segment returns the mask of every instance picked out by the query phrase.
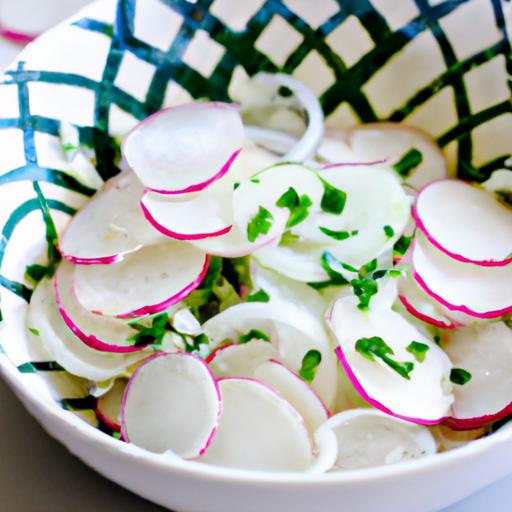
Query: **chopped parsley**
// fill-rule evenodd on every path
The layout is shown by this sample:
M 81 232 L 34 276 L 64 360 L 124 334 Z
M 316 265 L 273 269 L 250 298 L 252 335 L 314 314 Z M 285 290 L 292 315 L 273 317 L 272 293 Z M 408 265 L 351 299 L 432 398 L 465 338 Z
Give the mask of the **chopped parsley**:
M 422 163 L 423 159 L 422 153 L 416 148 L 413 148 L 406 152 L 403 156 L 393 167 L 393 168 L 398 174 L 404 178 L 409 177 L 412 171 Z
M 190 336 L 185 337 L 181 336 L 185 342 L 185 349 L 187 353 L 200 352 L 202 345 L 209 345 L 209 339 L 206 334 L 202 333 L 198 335 L 190 337 Z M 176 333 L 179 335 L 181 333 Z
M 246 302 L 265 302 L 265 303 L 270 301 L 270 297 L 266 291 L 262 289 L 258 290 L 247 297 Z
M 289 209 L 290 212 L 286 227 L 290 228 L 297 225 L 306 219 L 309 214 L 308 210 L 312 205 L 313 203 L 309 196 L 305 195 L 299 196 L 295 188 L 291 187 L 279 197 L 276 203 L 276 206 Z
M 407 351 L 413 355 L 418 362 L 422 362 L 425 360 L 426 354 L 430 348 L 427 344 L 415 341 L 412 341 L 406 348 Z
M 169 317 L 167 313 L 161 313 L 152 317 L 150 326 L 143 325 L 137 321 L 130 322 L 129 326 L 139 331 L 126 340 L 132 342 L 135 347 L 142 347 L 150 345 L 161 345 L 164 337 L 166 333 L 172 331 L 172 329 L 169 321 Z
M 258 184 L 260 183 L 260 180 L 257 178 L 251 178 L 250 181 L 251 183 Z
M 266 234 L 269 232 L 273 222 L 273 217 L 271 213 L 266 209 L 262 206 L 259 206 L 258 212 L 251 220 L 247 226 L 247 237 L 250 242 L 255 242 L 260 234 Z
M 347 194 L 343 191 L 333 186 L 324 180 L 322 182 L 324 187 L 324 191 L 320 205 L 323 212 L 329 213 L 338 215 L 342 213 L 346 204 Z
M 382 227 L 385 234 L 388 238 L 392 238 L 393 237 L 395 233 L 393 228 L 389 225 L 386 225 Z
M 268 335 L 261 331 L 257 329 L 250 329 L 247 333 L 240 336 L 239 339 L 239 343 L 242 344 L 248 343 L 250 341 L 255 339 L 258 340 L 262 340 L 270 343 L 270 339 Z
M 311 282 L 307 284 L 313 288 L 319 290 L 331 286 L 343 286 L 349 283 L 347 279 L 338 271 L 333 268 L 335 266 L 342 265 L 330 252 L 326 251 L 322 253 L 321 260 L 321 265 L 327 274 L 329 278 L 329 280 L 322 282 Z
M 28 329 L 30 333 L 31 333 L 36 336 L 40 336 L 40 334 L 39 330 L 31 327 L 28 328 Z
M 404 256 L 408 249 L 415 235 L 409 236 L 402 235 L 396 242 L 393 247 L 393 256 L 396 258 L 400 258 Z
M 470 381 L 472 377 L 471 373 L 466 370 L 459 368 L 452 368 L 451 372 L 450 373 L 450 381 L 455 384 L 458 385 L 464 385 Z
M 384 340 L 381 337 L 375 336 L 370 338 L 361 338 L 355 343 L 355 348 L 362 356 L 371 361 L 375 361 L 375 358 L 378 358 L 393 370 L 405 379 L 410 380 L 410 374 L 414 368 L 414 363 L 409 361 L 403 362 L 394 361 L 390 356 L 394 355 L 394 352 L 390 346 L 386 344 Z
M 324 227 L 319 227 L 319 230 L 326 235 L 338 241 L 342 241 L 347 239 L 358 234 L 358 230 L 348 231 L 337 231 Z
M 314 379 L 319 366 L 322 360 L 322 354 L 317 350 L 309 350 L 303 358 L 301 368 L 299 374 L 305 382 L 311 384 Z

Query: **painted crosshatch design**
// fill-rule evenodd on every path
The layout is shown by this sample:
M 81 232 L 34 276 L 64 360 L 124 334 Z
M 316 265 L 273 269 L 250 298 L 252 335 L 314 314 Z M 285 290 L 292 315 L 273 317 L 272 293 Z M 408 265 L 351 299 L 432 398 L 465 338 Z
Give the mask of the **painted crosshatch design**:
M 512 28 L 512 1 L 502 0 L 246 0 L 100 0 L 30 46 L 0 79 L 0 272 L 2 323 L 0 329 L 1 357 L 7 357 L 43 395 L 110 433 L 94 416 L 95 398 L 87 394 L 85 383 L 49 360 L 34 334 L 30 339 L 19 319 L 33 291 L 25 276 L 26 265 L 43 262 L 57 242 L 56 234 L 94 191 L 70 171 L 58 138 L 63 120 L 79 129 L 80 143 L 94 150 L 99 173 L 105 180 L 119 172 L 114 162 L 118 139 L 143 118 L 165 106 L 200 98 L 230 101 L 245 78 L 263 70 L 288 72 L 306 83 L 319 97 L 329 126 L 340 127 L 381 120 L 402 121 L 429 131 L 448 155 L 452 170 L 461 178 L 482 181 L 511 158 L 512 108 L 512 53 L 510 35 Z

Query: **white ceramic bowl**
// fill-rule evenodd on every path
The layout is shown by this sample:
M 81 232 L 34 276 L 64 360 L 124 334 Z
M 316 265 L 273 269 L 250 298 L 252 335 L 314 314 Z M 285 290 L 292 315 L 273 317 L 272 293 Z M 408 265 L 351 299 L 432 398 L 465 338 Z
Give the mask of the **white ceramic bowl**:
M 23 327 L 30 289 L 24 277 L 25 265 L 45 259 L 45 228 L 35 194 L 40 189 L 47 199 L 55 221 L 61 230 L 75 209 L 82 206 L 90 190 L 69 174 L 57 137 L 61 120 L 79 125 L 82 142 L 93 145 L 104 178 L 115 172 L 107 136 L 122 136 L 141 118 L 161 107 L 206 96 L 224 100 L 237 95 L 248 73 L 281 68 L 306 82 L 322 99 L 329 126 L 342 128 L 361 121 L 390 118 L 421 127 L 436 137 L 448 156 L 452 173 L 481 180 L 492 170 L 503 166 L 511 153 L 512 111 L 506 66 L 512 20 L 512 3 L 498 0 L 439 1 L 385 0 L 342 2 L 331 0 L 272 0 L 222 0 L 189 2 L 185 0 L 100 0 L 33 43 L 5 73 L 0 84 L 0 276 L 3 318 L 0 328 L 0 371 L 31 413 L 57 439 L 82 460 L 108 478 L 157 503 L 180 512 L 328 511 L 435 511 L 456 501 L 512 471 L 512 430 L 503 431 L 453 451 L 417 461 L 385 467 L 323 475 L 270 474 L 223 469 L 153 454 L 111 438 L 95 428 L 95 420 L 81 382 L 47 364 L 50 358 Z

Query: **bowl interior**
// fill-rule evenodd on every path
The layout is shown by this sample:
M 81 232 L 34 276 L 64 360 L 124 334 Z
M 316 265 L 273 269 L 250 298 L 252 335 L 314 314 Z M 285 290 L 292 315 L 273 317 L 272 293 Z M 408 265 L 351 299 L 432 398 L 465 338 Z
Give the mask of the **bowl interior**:
M 63 121 L 78 126 L 81 143 L 93 149 L 100 175 L 106 179 L 120 171 L 114 163 L 116 141 L 142 118 L 163 107 L 201 98 L 229 101 L 241 95 L 248 77 L 261 70 L 286 72 L 305 82 L 319 96 L 329 127 L 338 128 L 380 120 L 402 121 L 430 132 L 446 153 L 453 175 L 481 181 L 511 158 L 512 111 L 510 91 L 512 3 L 495 0 L 442 1 L 426 0 L 352 0 L 340 2 L 333 0 L 196 0 L 99 0 L 36 41 L 5 71 L 0 84 L 0 276 L 2 321 L 0 325 L 0 347 L 10 363 L 17 368 L 22 382 L 56 407 L 67 409 L 97 427 L 94 398 L 88 395 L 85 382 L 64 372 L 23 325 L 32 287 L 25 277 L 26 265 L 46 262 L 47 242 L 52 240 L 45 204 L 58 230 L 62 230 L 73 214 L 93 192 L 87 181 L 72 173 L 64 157 L 58 135 Z

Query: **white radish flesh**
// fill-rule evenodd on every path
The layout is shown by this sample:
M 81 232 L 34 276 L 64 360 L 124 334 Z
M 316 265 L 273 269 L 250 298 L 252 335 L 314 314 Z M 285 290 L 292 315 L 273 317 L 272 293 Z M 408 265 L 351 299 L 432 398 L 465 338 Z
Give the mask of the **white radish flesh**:
M 512 364 L 512 329 L 506 326 L 504 322 L 494 322 L 458 330 L 446 335 L 443 340 L 443 348 L 451 359 L 454 366 L 470 373 L 471 379 L 463 385 L 454 385 L 454 391 L 455 401 L 452 408 L 453 415 L 445 422 L 453 428 L 463 430 L 481 427 L 506 416 L 512 412 L 512 379 L 510 375 L 510 368 Z
M 141 353 L 127 355 L 117 354 L 110 354 L 91 349 L 78 338 L 73 333 L 64 322 L 57 308 L 52 281 L 44 280 L 36 288 L 31 298 L 27 322 L 28 326 L 36 332 L 42 344 L 54 360 L 71 374 L 94 381 L 102 381 L 110 379 L 123 372 L 147 355 Z
M 127 380 L 123 379 L 117 379 L 112 388 L 98 399 L 95 413 L 99 419 L 112 430 L 116 432 L 121 432 L 121 413 L 123 397 L 127 383 Z
M 316 393 L 302 378 L 278 361 L 270 360 L 259 365 L 254 372 L 254 378 L 266 384 L 275 390 L 296 409 L 303 418 L 306 426 L 310 433 L 314 433 L 319 426 L 329 418 L 330 413 L 320 398 Z
M 430 184 L 421 191 L 416 201 L 414 212 L 416 223 L 431 243 L 440 250 L 458 261 L 474 263 L 485 266 L 499 266 L 512 262 L 512 210 L 501 204 L 495 197 L 483 188 L 457 180 L 443 180 Z
M 249 379 L 229 378 L 218 381 L 222 397 L 222 411 L 217 432 L 209 448 L 200 460 L 206 463 L 242 469 L 282 472 L 291 471 L 304 471 L 312 462 L 312 449 L 311 440 L 300 415 L 290 404 L 276 394 L 272 389 L 257 381 Z
M 125 317 L 155 314 L 184 299 L 199 285 L 207 272 L 209 259 L 202 251 L 189 244 L 179 242 L 168 241 L 156 246 L 148 246 L 128 256 L 121 262 L 114 265 L 99 265 L 77 266 L 74 272 L 74 287 L 79 301 L 86 309 L 106 315 Z
M 335 302 L 328 316 L 328 321 L 339 344 L 337 354 L 347 375 L 358 392 L 371 404 L 387 413 L 416 423 L 431 424 L 439 423 L 446 416 L 453 401 L 449 378 L 451 363 L 445 353 L 399 314 L 391 310 L 370 308 L 367 312 L 357 308 L 357 300 L 353 297 L 344 297 Z M 407 379 L 379 358 L 373 357 L 372 361 L 356 350 L 357 341 L 361 339 L 379 337 L 394 352 L 388 356 L 397 362 L 412 362 L 414 366 Z M 414 341 L 427 347 L 424 360 L 420 362 L 406 349 Z
M 495 267 L 485 267 L 457 261 L 451 258 L 434 247 L 421 237 L 417 237 L 413 250 L 413 263 L 416 281 L 425 292 L 451 311 L 459 311 L 471 316 L 479 318 L 495 318 L 506 314 L 512 310 L 512 302 L 510 294 L 510 287 L 512 283 L 512 265 Z
M 436 453 L 436 444 L 432 435 L 426 427 L 409 423 L 392 417 L 380 411 L 369 409 L 356 409 L 340 413 L 332 417 L 318 429 L 314 436 L 319 448 L 319 458 L 332 463 L 331 467 L 323 469 L 330 471 L 340 471 L 367 468 L 393 464 L 404 461 L 421 458 Z M 325 451 L 332 452 L 326 455 Z
M 123 147 L 123 155 L 127 162 L 147 188 L 160 193 L 176 194 L 196 192 L 204 189 L 227 173 L 243 143 L 244 132 L 241 118 L 235 106 L 221 103 L 193 103 L 162 110 L 142 121 L 125 139 Z
M 482 183 L 481 184 L 483 188 L 489 192 L 499 195 L 501 193 L 507 193 L 510 200 L 512 193 L 512 170 L 508 169 L 500 169 L 493 172 L 489 179 Z
M 140 210 L 139 202 L 143 192 L 143 186 L 135 175 L 131 172 L 123 172 L 108 181 L 72 219 L 60 241 L 60 250 L 65 258 L 75 263 L 83 264 L 114 263 L 121 260 L 126 254 L 136 251 L 145 245 L 156 244 L 166 239 L 148 223 Z
M 154 452 L 161 453 L 168 451 L 185 458 L 193 458 L 203 454 L 211 442 L 216 430 L 221 410 L 221 401 L 218 385 L 204 362 L 197 357 L 187 354 L 159 354 L 149 359 L 138 368 L 128 383 L 123 400 L 122 417 L 122 430 L 124 438 L 131 443 Z

